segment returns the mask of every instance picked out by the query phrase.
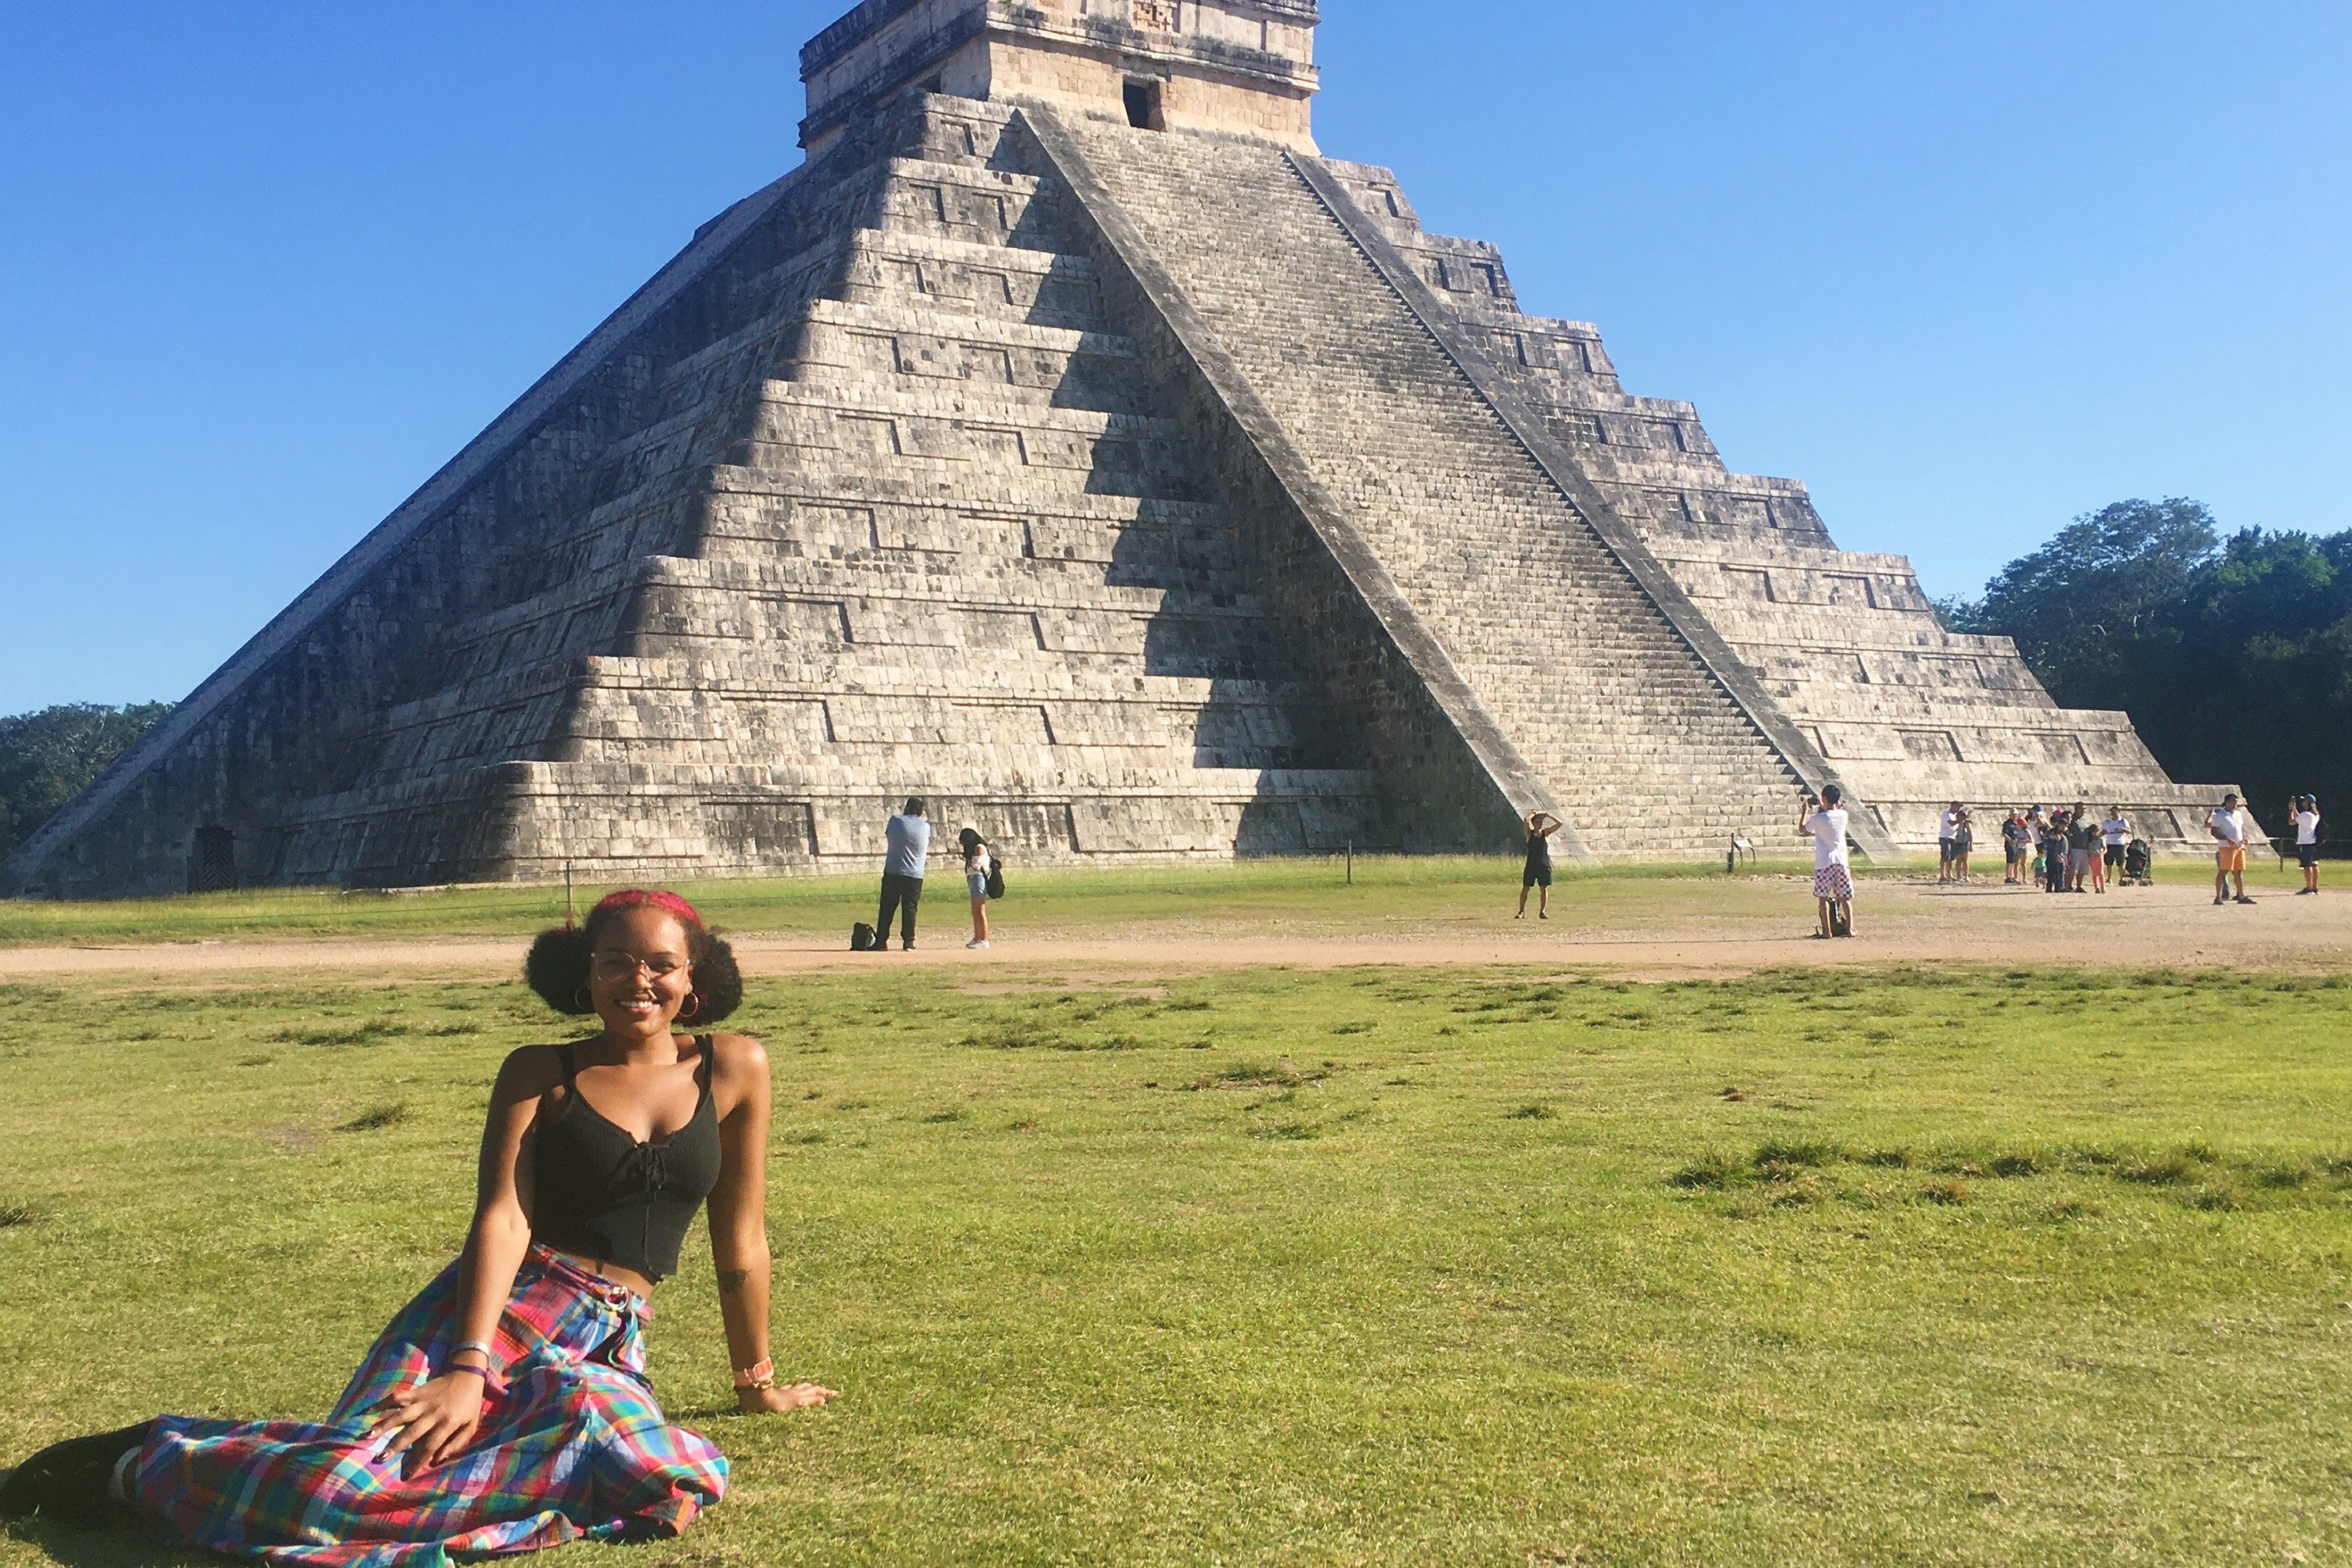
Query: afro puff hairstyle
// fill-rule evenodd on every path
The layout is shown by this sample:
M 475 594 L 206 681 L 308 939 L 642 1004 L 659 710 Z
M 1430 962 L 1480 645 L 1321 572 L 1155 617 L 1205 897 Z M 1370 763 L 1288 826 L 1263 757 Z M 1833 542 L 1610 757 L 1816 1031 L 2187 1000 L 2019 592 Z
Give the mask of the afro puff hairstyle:
M 631 889 L 611 895 L 593 907 L 581 925 L 545 929 L 533 942 L 524 966 L 526 983 L 554 1012 L 575 1016 L 593 1013 L 587 990 L 590 959 L 601 930 L 625 909 L 646 907 L 659 909 L 677 919 L 686 933 L 694 992 L 700 1003 L 690 1015 L 681 1015 L 678 1023 L 700 1026 L 714 1024 L 736 1012 L 742 1001 L 742 978 L 729 942 L 706 928 L 689 904 L 675 895 Z

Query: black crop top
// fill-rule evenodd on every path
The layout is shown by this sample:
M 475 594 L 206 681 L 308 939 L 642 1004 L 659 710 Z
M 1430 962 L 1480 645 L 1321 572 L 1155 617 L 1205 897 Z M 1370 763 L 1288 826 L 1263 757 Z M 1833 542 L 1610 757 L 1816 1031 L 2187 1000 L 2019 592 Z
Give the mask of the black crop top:
M 709 1036 L 696 1037 L 701 1058 L 695 1070 L 700 1096 L 691 1119 L 662 1140 L 642 1142 L 596 1110 L 577 1089 L 572 1047 L 557 1047 L 569 1092 L 562 1108 L 537 1132 L 534 1157 L 533 1237 L 550 1247 L 629 1268 L 657 1280 L 676 1271 L 681 1242 L 695 1213 L 716 1185 L 722 1159 L 711 1085 L 713 1046 Z

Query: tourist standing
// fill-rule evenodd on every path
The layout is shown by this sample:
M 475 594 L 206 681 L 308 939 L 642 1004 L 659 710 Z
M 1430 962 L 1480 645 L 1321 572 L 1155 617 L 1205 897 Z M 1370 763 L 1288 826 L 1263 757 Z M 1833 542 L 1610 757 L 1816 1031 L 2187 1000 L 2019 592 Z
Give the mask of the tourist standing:
M 2133 827 L 2122 806 L 2118 804 L 2111 805 L 2110 812 L 2101 825 L 2104 850 L 2105 881 L 2119 884 L 2125 873 L 2128 845 Z
M 2042 888 L 2046 893 L 2063 892 L 2066 885 L 2068 853 L 2068 837 L 2066 816 L 2063 808 L 2053 808 L 2045 822 L 2042 842 L 2043 865 Z
M 1849 812 L 1843 807 L 1840 785 L 1825 785 L 1818 797 L 1809 794 L 1803 796 L 1798 830 L 1812 837 L 1814 859 L 1813 892 L 1817 901 L 1818 938 L 1853 935 L 1851 903 L 1853 893 L 1848 840 Z
M 1964 814 L 1962 804 L 1955 799 L 1948 805 L 1939 818 L 1939 884 L 1954 881 L 1958 835 Z
M 887 850 L 873 952 L 886 951 L 894 912 L 901 915 L 901 951 L 913 951 L 918 908 L 922 892 L 931 827 L 924 818 L 925 802 L 919 797 L 908 797 L 902 812 L 890 817 L 886 827 Z
M 2086 883 L 2099 840 L 2097 826 L 2088 818 L 2085 803 L 2078 802 L 2071 808 L 2068 818 L 2067 890 L 2077 894 L 2088 891 Z
M 2225 793 L 2220 806 L 2210 815 L 2207 829 L 2217 844 L 2216 905 L 2233 901 L 2242 905 L 2256 902 L 2245 893 L 2243 878 L 2249 826 L 2248 816 L 2234 792 Z
M 1523 882 L 1514 919 L 1523 919 L 1529 889 L 1537 889 L 1539 919 L 1548 920 L 1548 897 L 1554 878 L 1548 839 L 1565 824 L 1554 815 L 1540 810 L 1528 814 L 1524 820 L 1526 835 Z
M 2005 858 L 2004 886 L 2023 885 L 2026 880 L 2026 868 L 2032 853 L 2032 833 L 2021 810 L 2013 810 L 2003 821 L 2001 831 Z
M 1953 828 L 1953 867 L 1956 880 L 1964 886 L 1970 883 L 1969 863 L 1973 844 L 1973 815 L 1966 806 L 1958 809 L 1957 820 Z
M 2304 795 L 2294 798 L 2290 815 L 2294 826 L 2297 860 L 2305 882 L 2297 896 L 2319 892 L 2318 854 L 2320 840 L 2321 819 L 2315 796 Z
M 974 828 L 968 826 L 961 830 L 958 837 L 963 858 L 963 868 L 971 906 L 972 937 L 966 944 L 968 949 L 982 950 L 991 946 L 988 910 L 988 883 L 992 859 L 985 842 Z
M 771 1088 L 767 1058 L 756 1039 L 707 1029 L 740 1005 L 741 979 L 729 949 L 676 894 L 630 889 L 600 900 L 582 925 L 543 931 L 526 959 L 526 981 L 556 1013 L 600 1021 L 593 1037 L 514 1049 L 496 1075 L 475 1170 L 477 1202 L 464 1249 L 384 1327 L 324 1423 L 163 1415 L 129 1428 L 52 1446 L 21 1462 L 0 1488 L 0 1516 L 95 1526 L 138 1518 L 191 1546 L 281 1563 L 439 1563 L 523 1552 L 584 1538 L 614 1541 L 675 1537 L 725 1491 L 729 1463 L 705 1436 L 668 1423 L 646 1376 L 645 1328 L 656 1283 L 676 1271 L 688 1226 L 707 1207 L 722 1331 L 740 1412 L 784 1412 L 823 1404 L 832 1392 L 808 1382 L 781 1387 L 769 1352 L 771 1258 L 764 1208 Z M 370 1238 L 322 1234 L 320 1247 L 350 1259 Z M 438 1200 L 418 1196 L 411 1213 L 433 1215 Z

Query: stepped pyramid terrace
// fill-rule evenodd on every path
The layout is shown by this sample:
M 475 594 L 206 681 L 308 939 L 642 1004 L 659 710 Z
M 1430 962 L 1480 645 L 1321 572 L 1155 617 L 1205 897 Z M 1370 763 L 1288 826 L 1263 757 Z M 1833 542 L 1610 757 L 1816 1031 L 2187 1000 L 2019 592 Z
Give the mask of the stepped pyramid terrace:
M 804 163 L 709 221 L 675 259 L 10 859 L 0 887 L 86 897 L 264 884 L 406 885 L 561 876 L 643 879 L 876 865 L 882 816 L 910 793 L 1028 863 L 1361 850 L 1513 850 L 1524 811 L 1557 811 L 1563 857 L 1717 857 L 1735 833 L 1788 849 L 1798 790 L 1840 781 L 1854 797 L 1857 845 L 1881 864 L 1933 841 L 1944 802 L 2121 801 L 2155 839 L 2189 841 L 2211 795 L 2168 781 L 2121 713 L 2059 709 L 2003 639 L 1944 632 L 1904 558 L 1840 551 L 1798 481 L 1732 473 L 1687 403 L 1627 393 L 1593 326 L 1524 314 L 1495 247 L 1426 232 L 1390 172 L 1323 156 L 1312 135 L 1314 0 L 866 0 L 805 47 Z

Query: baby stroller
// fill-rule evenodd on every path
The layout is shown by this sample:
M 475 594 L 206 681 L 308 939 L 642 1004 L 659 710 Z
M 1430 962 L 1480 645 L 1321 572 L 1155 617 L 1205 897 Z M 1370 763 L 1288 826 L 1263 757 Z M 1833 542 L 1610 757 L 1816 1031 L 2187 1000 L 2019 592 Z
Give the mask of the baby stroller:
M 2146 839 L 2135 837 L 2129 841 L 2126 851 L 2121 882 L 2126 885 L 2152 886 L 2152 852 Z

